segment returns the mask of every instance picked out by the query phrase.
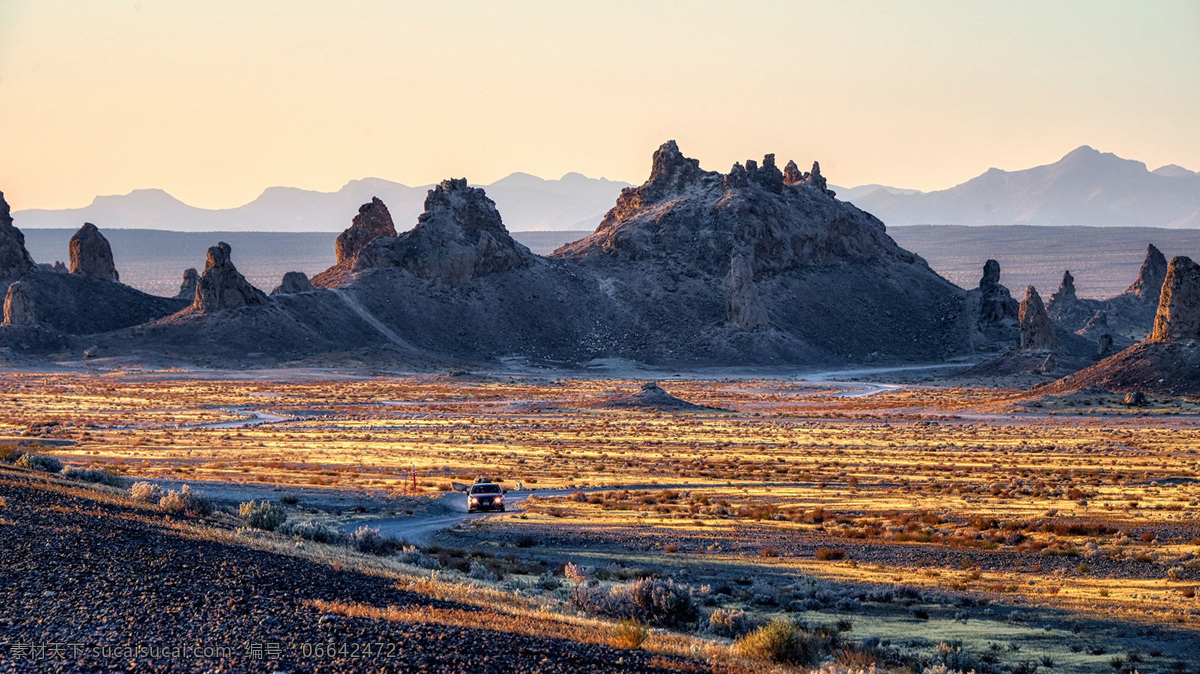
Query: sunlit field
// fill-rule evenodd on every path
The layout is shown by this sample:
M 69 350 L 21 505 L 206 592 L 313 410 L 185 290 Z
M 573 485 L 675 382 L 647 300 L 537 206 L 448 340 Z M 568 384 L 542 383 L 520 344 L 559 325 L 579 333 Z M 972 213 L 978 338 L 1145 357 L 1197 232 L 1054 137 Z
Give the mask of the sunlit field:
M 1031 663 L 1062 671 L 1191 671 L 1188 649 L 1200 624 L 1199 418 L 1193 402 L 1152 398 L 1148 407 L 1130 408 L 1108 393 L 1047 400 L 1016 391 L 917 384 L 899 387 L 776 380 L 667 378 L 662 388 L 707 410 L 677 411 L 621 409 L 608 402 L 638 389 L 636 381 L 461 375 L 403 377 L 281 371 L 242 375 L 177 372 L 106 374 L 13 374 L 0 381 L 0 434 L 70 465 L 110 468 L 129 480 L 184 481 L 221 499 L 224 488 L 256 489 L 300 519 L 369 524 L 462 506 L 452 485 L 485 476 L 534 495 L 503 517 L 470 517 L 433 536 L 432 554 L 451 569 L 464 554 L 443 554 L 453 549 L 490 551 L 497 587 L 550 570 L 595 585 L 652 572 L 690 585 L 706 611 L 758 622 L 789 615 L 842 626 L 856 639 L 876 638 L 918 650 L 958 641 L 995 666 Z M 328 505 L 330 494 L 346 498 L 345 505 Z

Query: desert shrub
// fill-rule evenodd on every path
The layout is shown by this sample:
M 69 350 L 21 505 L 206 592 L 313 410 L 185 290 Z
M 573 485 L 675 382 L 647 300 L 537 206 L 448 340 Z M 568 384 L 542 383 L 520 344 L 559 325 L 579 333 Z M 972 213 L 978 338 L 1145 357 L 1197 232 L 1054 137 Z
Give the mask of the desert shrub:
M 612 630 L 610 642 L 613 647 L 635 650 L 641 647 L 650 634 L 647 627 L 638 621 L 630 619 L 620 621 Z
M 485 565 L 475 561 L 471 561 L 467 576 L 472 579 L 494 582 L 499 580 L 499 576 L 488 569 Z
M 551 572 L 547 571 L 540 575 L 537 581 L 537 587 L 538 587 L 544 590 L 557 590 L 560 585 L 558 580 Z
M 951 643 L 941 642 L 934 651 L 930 665 L 940 665 L 951 671 L 960 671 L 964 672 L 973 671 L 983 674 L 995 671 L 993 667 L 980 659 L 964 648 L 961 642 L 956 641 Z
M 136 501 L 146 503 L 157 503 L 165 496 L 165 492 L 159 485 L 149 482 L 144 481 L 133 484 L 130 490 L 130 497 Z
M 280 524 L 275 531 L 285 534 L 319 543 L 336 544 L 344 542 L 347 537 L 345 533 L 331 526 L 317 521 L 311 520 L 307 521 L 286 521 Z
M 52 457 L 36 454 L 24 453 L 16 460 L 14 465 L 20 468 L 42 472 L 51 473 L 58 473 L 62 471 L 63 465 L 60 461 Z
M 122 488 L 126 485 L 126 481 L 110 468 L 79 468 L 68 466 L 62 470 L 62 476 L 73 480 Z
M 687 589 L 668 580 L 647 578 L 615 586 L 606 591 L 598 587 L 588 587 L 582 584 L 576 586 L 571 600 L 577 607 L 594 613 L 620 618 L 630 618 L 662 627 L 675 627 L 694 622 L 699 614 L 698 608 Z
M 819 662 L 836 647 L 838 641 L 836 635 L 823 631 L 809 631 L 792 621 L 781 618 L 777 618 L 734 642 L 734 652 L 743 657 L 793 665 L 810 666 Z
M 240 503 L 239 510 L 239 515 L 247 527 L 268 531 L 275 531 L 278 527 L 286 522 L 288 515 L 281 507 L 267 501 L 258 502 L 252 501 Z
M 188 485 L 184 485 L 179 492 L 169 491 L 159 500 L 159 506 L 165 511 L 171 514 L 184 514 L 194 516 L 207 516 L 213 512 L 213 503 L 209 498 L 198 492 L 193 492 Z
M 844 548 L 830 548 L 824 547 L 818 549 L 815 554 L 815 558 L 821 561 L 840 560 L 845 558 L 846 552 Z
M 720 636 L 735 638 L 742 636 L 750 631 L 753 627 L 752 622 L 746 618 L 744 610 L 720 608 L 709 615 L 709 631 Z
M 395 541 L 382 536 L 377 528 L 372 528 L 363 524 L 348 537 L 348 542 L 351 547 L 363 553 L 379 555 L 387 554 L 396 545 Z
M 16 445 L 10 444 L 0 445 L 0 462 L 9 463 L 14 463 L 21 458 L 24 453 L 18 449 Z

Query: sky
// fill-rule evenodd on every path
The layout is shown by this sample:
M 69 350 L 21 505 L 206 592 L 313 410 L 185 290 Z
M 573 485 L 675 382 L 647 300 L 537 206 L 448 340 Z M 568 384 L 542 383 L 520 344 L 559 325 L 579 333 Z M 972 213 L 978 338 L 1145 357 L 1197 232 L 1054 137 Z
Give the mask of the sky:
M 14 209 L 80 207 L 96 196 L 155 186 L 195 206 L 218 209 L 247 203 L 272 184 L 333 192 L 349 180 L 371 176 L 418 186 L 456 175 L 484 185 L 517 170 L 551 178 L 570 172 L 643 183 L 655 148 L 669 138 L 712 171 L 771 152 L 805 166 L 817 158 L 830 181 L 842 185 L 877 183 L 926 190 L 947 188 L 994 167 L 1013 170 L 1051 162 L 1083 143 L 1155 167 L 1172 162 L 1200 171 L 1200 1 L 981 2 L 938 1 L 762 2 L 636 0 L 439 2 L 263 0 L 156 1 L 0 0 L 0 188 Z

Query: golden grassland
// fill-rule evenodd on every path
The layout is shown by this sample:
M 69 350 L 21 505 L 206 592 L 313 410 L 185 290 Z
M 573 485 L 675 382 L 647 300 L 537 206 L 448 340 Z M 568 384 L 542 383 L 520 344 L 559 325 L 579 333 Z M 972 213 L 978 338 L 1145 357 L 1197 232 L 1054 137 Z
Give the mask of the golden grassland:
M 478 528 L 478 540 L 568 531 L 562 552 L 601 566 L 616 557 L 647 556 L 661 564 L 707 568 L 729 565 L 784 577 L 811 577 L 839 583 L 898 584 L 1134 622 L 1193 627 L 1200 613 L 1195 587 L 1200 584 L 1200 418 L 1192 401 L 1155 399 L 1148 408 L 1130 408 L 1103 394 L 1041 399 L 1018 391 L 960 387 L 915 386 L 850 398 L 857 386 L 773 380 L 666 380 L 661 384 L 676 397 L 717 409 L 688 412 L 617 410 L 604 403 L 609 397 L 636 390 L 638 382 L 603 379 L 383 376 L 205 378 L 199 375 L 13 373 L 0 380 L 0 435 L 56 444 L 47 450 L 70 464 L 108 466 L 129 477 L 278 485 L 287 488 L 433 497 L 480 474 L 529 488 L 607 487 L 563 498 L 533 498 L 521 516 L 489 520 Z M 251 411 L 284 419 L 240 428 L 214 425 L 246 418 Z M 922 622 L 904 627 L 914 634 L 930 626 Z M 876 628 L 868 615 L 857 629 Z

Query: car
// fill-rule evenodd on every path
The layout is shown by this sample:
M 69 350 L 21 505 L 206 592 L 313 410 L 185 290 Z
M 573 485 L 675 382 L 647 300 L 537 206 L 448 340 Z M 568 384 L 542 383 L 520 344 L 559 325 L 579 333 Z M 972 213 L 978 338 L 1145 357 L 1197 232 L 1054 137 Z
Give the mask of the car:
M 478 482 L 470 487 L 468 494 L 468 512 L 473 513 L 480 510 L 497 510 L 501 512 L 505 512 L 503 490 L 499 484 L 489 482 Z

